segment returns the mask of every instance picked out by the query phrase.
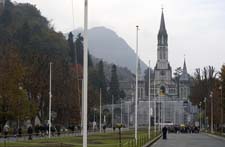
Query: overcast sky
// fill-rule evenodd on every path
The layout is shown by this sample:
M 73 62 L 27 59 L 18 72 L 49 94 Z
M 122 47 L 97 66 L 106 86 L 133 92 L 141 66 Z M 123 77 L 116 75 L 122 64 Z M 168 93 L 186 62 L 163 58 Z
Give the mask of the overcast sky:
M 157 35 L 159 28 L 161 13 L 161 8 L 163 4 L 166 25 L 169 38 L 169 60 L 173 68 L 183 66 L 184 55 L 186 55 L 187 65 L 189 73 L 193 74 L 195 68 L 201 68 L 205 66 L 212 65 L 216 67 L 218 71 L 223 63 L 225 63 L 225 0 L 89 0 L 89 28 L 100 26 L 104 26 L 113 30 L 121 37 L 125 39 L 132 48 L 135 48 L 135 33 L 136 25 L 140 25 L 140 37 L 139 41 L 140 47 L 140 58 L 147 63 L 149 59 L 155 67 L 157 48 Z M 83 10 L 84 0 L 73 0 L 74 6 L 75 25 L 73 27 L 72 10 L 72 0 L 16 0 L 16 2 L 28 2 L 36 5 L 43 15 L 49 19 L 57 31 L 67 32 L 75 28 L 82 27 L 83 25 Z

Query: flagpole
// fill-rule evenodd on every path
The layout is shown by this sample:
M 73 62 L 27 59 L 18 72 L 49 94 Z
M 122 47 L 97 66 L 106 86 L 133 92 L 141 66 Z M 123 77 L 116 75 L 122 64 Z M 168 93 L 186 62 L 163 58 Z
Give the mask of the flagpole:
M 149 63 L 149 87 L 148 91 L 149 99 L 149 122 L 148 135 L 150 140 L 151 132 L 151 102 L 150 98 L 151 94 L 151 78 L 150 80 L 151 76 L 150 64 L 150 60 Z
M 84 101 L 83 108 L 84 106 L 83 111 L 83 147 L 87 147 L 87 110 L 88 104 L 87 106 L 88 98 L 88 0 L 85 0 L 84 13 L 84 47 L 83 51 L 84 51 L 83 71 L 84 88 L 83 91 L 83 103 Z
M 137 145 L 137 138 L 138 140 L 137 131 L 138 124 L 137 120 L 138 106 L 137 107 L 138 103 L 138 63 L 139 59 L 138 54 L 138 36 L 139 26 L 136 26 L 136 87 L 135 102 L 135 140 Z
M 49 138 L 51 138 L 51 111 L 52 103 L 51 105 L 52 101 L 52 91 L 51 93 L 52 87 L 52 81 L 51 83 L 52 79 L 52 64 L 50 61 L 50 65 L 49 63 L 50 67 L 50 70 L 49 75 L 50 79 L 49 77 L 49 131 L 48 129 L 49 133 Z
M 156 119 L 157 115 L 157 111 L 156 108 L 157 110 L 157 105 L 155 97 L 155 79 L 154 82 L 154 112 L 155 110 L 154 117 L 154 127 L 155 137 L 156 135 L 156 121 L 157 117 Z
M 99 125 L 100 129 L 100 134 L 102 131 L 102 89 L 100 87 L 100 121 Z

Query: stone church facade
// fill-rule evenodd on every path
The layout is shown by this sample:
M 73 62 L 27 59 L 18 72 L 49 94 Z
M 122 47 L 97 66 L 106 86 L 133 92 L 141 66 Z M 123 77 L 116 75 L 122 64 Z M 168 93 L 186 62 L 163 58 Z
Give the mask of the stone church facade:
M 194 115 L 196 115 L 197 108 L 193 106 L 189 100 L 191 83 L 190 76 L 187 71 L 186 61 L 184 59 L 183 67 L 182 71 L 177 78 L 173 78 L 172 68 L 169 62 L 168 51 L 169 53 L 168 42 L 168 37 L 163 10 L 161 16 L 161 21 L 159 30 L 157 38 L 158 38 L 157 51 L 157 62 L 155 66 L 151 75 L 150 97 L 151 101 L 151 113 L 152 122 L 154 117 L 156 117 L 156 124 L 174 124 L 178 125 L 183 124 L 194 124 Z M 122 105 L 120 104 L 114 105 L 118 110 L 122 106 L 123 119 L 123 123 L 130 126 L 134 126 L 135 94 L 135 78 L 133 81 L 125 82 L 121 82 L 121 87 L 120 88 L 124 90 L 127 96 Z M 145 84 L 149 82 L 145 81 L 141 72 L 140 63 L 137 71 L 139 71 L 138 84 L 138 122 L 139 126 L 144 126 L 148 125 L 149 108 L 149 104 L 148 102 L 149 98 L 146 91 Z M 111 104 L 105 107 L 108 111 L 112 111 Z M 116 118 L 114 115 L 115 122 L 120 121 L 120 117 Z

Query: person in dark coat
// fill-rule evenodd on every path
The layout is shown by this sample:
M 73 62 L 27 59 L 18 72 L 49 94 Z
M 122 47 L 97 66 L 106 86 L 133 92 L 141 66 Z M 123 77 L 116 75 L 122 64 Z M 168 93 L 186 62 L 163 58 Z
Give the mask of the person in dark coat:
M 18 137 L 22 137 L 22 129 L 21 126 L 18 130 Z
M 32 138 L 33 130 L 31 126 L 28 128 L 27 134 L 28 132 L 29 138 L 27 139 L 32 140 Z
M 106 125 L 103 125 L 104 134 L 106 131 Z
M 166 126 L 164 126 L 162 130 L 163 134 L 163 139 L 167 139 L 167 131 L 168 131 Z

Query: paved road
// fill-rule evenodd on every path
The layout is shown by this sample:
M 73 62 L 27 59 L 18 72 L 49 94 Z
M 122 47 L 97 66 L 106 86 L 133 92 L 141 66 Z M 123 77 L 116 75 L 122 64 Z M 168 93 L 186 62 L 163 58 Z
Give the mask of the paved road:
M 153 147 L 225 147 L 225 139 L 217 138 L 209 136 L 205 134 L 169 134 L 167 140 L 163 140 L 161 139 L 154 144 Z

